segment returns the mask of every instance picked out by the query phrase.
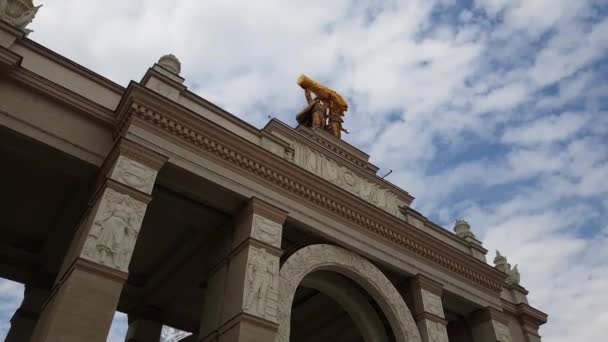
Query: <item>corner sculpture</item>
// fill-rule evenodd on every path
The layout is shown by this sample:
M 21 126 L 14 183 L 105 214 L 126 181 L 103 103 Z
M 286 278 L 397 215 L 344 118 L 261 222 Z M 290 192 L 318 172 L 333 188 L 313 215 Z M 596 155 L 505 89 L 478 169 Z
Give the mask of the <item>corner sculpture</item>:
M 496 251 L 496 256 L 494 259 L 495 268 L 507 274 L 506 284 L 510 286 L 515 285 L 519 285 L 520 281 L 520 274 L 518 270 L 518 264 L 513 267 L 507 262 L 507 258 L 501 254 L 497 249 Z
M 314 129 L 320 128 L 325 130 L 337 138 L 341 138 L 341 132 L 349 133 L 342 127 L 344 114 L 348 109 L 348 105 L 342 96 L 333 90 L 316 82 L 303 74 L 298 77 L 297 82 L 304 90 L 308 106 L 295 116 L 298 123 L 307 127 Z M 313 99 L 310 93 L 314 93 L 316 97 Z
M 39 9 L 43 5 L 35 6 L 33 4 L 33 0 L 0 0 L 0 19 L 22 30 L 27 34 L 33 32 L 25 27 L 30 24 L 34 18 Z

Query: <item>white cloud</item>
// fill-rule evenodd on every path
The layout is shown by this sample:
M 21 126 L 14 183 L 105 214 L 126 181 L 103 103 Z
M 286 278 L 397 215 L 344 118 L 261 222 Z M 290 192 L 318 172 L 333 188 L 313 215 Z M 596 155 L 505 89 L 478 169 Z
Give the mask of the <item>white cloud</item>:
M 20 284 L 1 278 L 0 279 L 0 339 L 4 340 L 10 328 L 10 321 L 16 309 L 20 306 L 23 296 L 24 286 Z
M 518 126 L 512 127 L 504 133 L 502 139 L 505 143 L 521 145 L 528 145 L 540 143 L 551 143 L 560 141 L 568 138 L 580 130 L 589 119 L 586 114 L 566 112 L 559 115 L 552 116 L 552 115 L 542 117 L 530 122 L 523 123 Z

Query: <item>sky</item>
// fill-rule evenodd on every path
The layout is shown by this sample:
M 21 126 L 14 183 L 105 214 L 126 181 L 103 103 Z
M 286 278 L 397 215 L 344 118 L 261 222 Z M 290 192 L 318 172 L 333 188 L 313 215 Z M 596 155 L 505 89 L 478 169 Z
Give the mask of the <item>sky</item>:
M 96 1 L 65 0 L 45 2 L 33 23 L 30 38 L 124 86 L 131 80 L 139 80 L 162 54 L 173 53 L 182 61 L 182 74 L 189 89 L 261 129 L 271 116 L 295 126 L 295 115 L 306 105 L 302 90 L 294 83 L 301 72 L 343 94 L 351 105 L 344 121 L 349 133 L 343 139 L 368 153 L 382 175 L 393 169 L 387 179 L 416 197 L 412 207 L 449 230 L 457 218 L 465 218 L 487 250 L 490 263 L 497 248 L 521 271 L 521 284 L 530 291 L 530 304 L 549 314 L 549 322 L 540 329 L 544 341 L 603 341 L 608 324 L 608 32 L 608 0 L 460 0 L 364 1 L 360 0 L 258 1 L 191 0 L 173 1 Z M 21 286 L 0 281 L 0 338 L 21 298 Z M 125 316 L 117 315 L 109 341 L 124 339 Z

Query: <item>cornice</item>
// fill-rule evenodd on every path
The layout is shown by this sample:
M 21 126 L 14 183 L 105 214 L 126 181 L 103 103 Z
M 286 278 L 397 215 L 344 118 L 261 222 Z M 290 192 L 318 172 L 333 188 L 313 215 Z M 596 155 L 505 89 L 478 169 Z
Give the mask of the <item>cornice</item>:
M 0 46 L 0 71 L 5 70 L 12 70 L 16 68 L 20 65 L 23 57 L 19 55 L 8 49 L 4 47 Z
M 501 302 L 504 312 L 516 317 L 524 324 L 528 326 L 531 326 L 537 329 L 548 321 L 548 315 L 545 313 L 525 303 L 514 304 L 504 299 L 501 299 Z
M 241 214 L 244 217 L 249 217 L 256 214 L 271 220 L 282 225 L 285 221 L 288 215 L 287 212 L 268 203 L 267 202 L 253 196 L 247 203 L 244 209 Z
M 62 56 L 30 39 L 26 38 L 19 42 L 19 44 L 33 51 L 42 55 L 56 63 L 104 87 L 120 95 L 125 91 L 124 87 L 106 78 L 83 66 L 69 59 Z
M 429 235 L 338 187 L 317 177 L 287 161 L 206 119 L 184 108 L 157 96 L 152 91 L 132 83 L 119 106 L 117 132 L 122 135 L 130 124 L 138 125 L 170 141 L 204 156 L 249 178 L 262 183 L 299 201 L 304 205 L 323 212 L 379 241 L 399 247 L 404 253 L 434 266 L 439 267 L 478 288 L 495 295 L 500 292 L 504 279 L 504 274 L 467 254 Z
M 14 69 L 9 73 L 9 77 L 58 101 L 91 116 L 96 119 L 108 125 L 115 125 L 115 115 L 113 111 L 68 89 L 57 84 L 33 72 L 23 68 L 19 67 Z

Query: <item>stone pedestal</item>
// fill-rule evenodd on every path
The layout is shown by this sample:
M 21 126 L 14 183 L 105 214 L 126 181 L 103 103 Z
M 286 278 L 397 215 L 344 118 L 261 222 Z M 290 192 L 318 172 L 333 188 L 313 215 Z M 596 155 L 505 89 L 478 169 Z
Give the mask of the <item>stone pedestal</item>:
M 512 340 L 506 317 L 503 313 L 493 308 L 487 308 L 474 312 L 471 316 L 472 334 L 475 342 L 495 341 L 500 342 L 511 342 Z
M 4 342 L 25 342 L 30 340 L 33 331 L 39 317 L 40 311 L 49 294 L 48 290 L 26 285 L 24 293 L 24 297 L 21 306 L 16 311 L 11 320 L 11 325 Z
M 224 262 L 210 278 L 206 292 L 199 336 L 201 341 L 220 341 L 224 342 L 249 341 L 274 341 L 278 327 L 277 309 L 278 303 L 279 258 L 281 254 L 281 245 L 282 225 L 286 217 L 285 212 L 253 197 L 246 207 L 234 220 L 233 238 L 229 248 L 230 250 Z
M 47 341 L 70 342 L 82 341 L 102 342 L 106 340 L 124 283 L 127 278 L 128 268 L 133 251 L 158 170 L 162 167 L 166 159 L 128 140 L 121 140 L 107 158 L 101 171 L 98 189 L 92 200 L 93 206 L 84 215 L 77 232 L 68 251 L 52 292 L 44 306 L 32 337 L 32 342 Z
M 447 323 L 445 319 L 441 297 L 442 291 L 442 285 L 421 275 L 418 275 L 410 281 L 409 292 L 409 300 L 412 304 L 414 318 L 418 326 L 420 332 L 421 338 L 423 342 L 448 342 L 448 336 L 446 327 Z
M 129 325 L 126 337 L 124 342 L 159 342 L 161 337 L 163 323 L 153 320 L 141 318 L 133 318 L 129 315 Z

